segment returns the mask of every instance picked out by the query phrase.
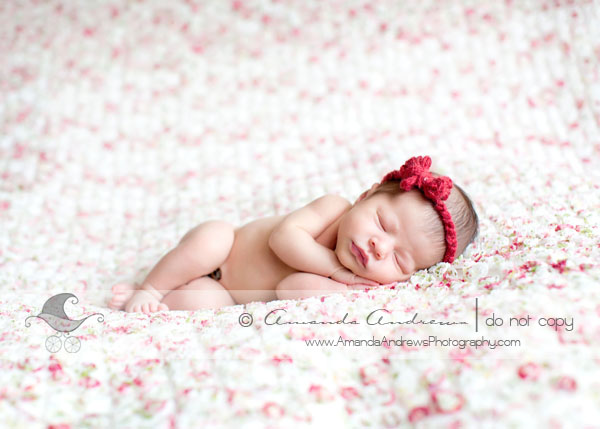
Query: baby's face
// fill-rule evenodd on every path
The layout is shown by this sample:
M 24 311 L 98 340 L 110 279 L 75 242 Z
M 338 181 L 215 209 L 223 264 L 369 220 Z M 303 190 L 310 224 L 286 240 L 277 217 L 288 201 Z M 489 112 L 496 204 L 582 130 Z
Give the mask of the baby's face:
M 421 230 L 423 214 L 431 203 L 416 189 L 396 195 L 391 195 L 385 192 L 376 193 L 371 198 L 363 199 L 373 194 L 374 187 L 366 194 L 361 196 L 354 205 L 342 218 L 340 222 L 335 252 L 341 264 L 359 276 L 373 280 L 383 284 L 408 280 L 413 273 L 420 269 L 426 268 L 438 262 L 443 255 L 437 255 L 432 244 Z M 357 257 L 353 251 L 353 244 L 361 249 L 366 258 Z

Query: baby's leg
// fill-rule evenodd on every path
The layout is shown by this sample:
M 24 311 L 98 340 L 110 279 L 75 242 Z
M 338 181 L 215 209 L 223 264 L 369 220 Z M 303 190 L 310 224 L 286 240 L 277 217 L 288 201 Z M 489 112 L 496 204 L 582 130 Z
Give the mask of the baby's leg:
M 302 272 L 298 272 L 290 275 L 280 281 L 276 288 L 276 294 L 279 300 L 298 299 L 302 299 L 314 296 L 320 296 L 335 293 L 344 293 L 354 288 L 347 285 L 317 274 Z
M 167 294 L 173 290 L 213 271 L 223 263 L 229 255 L 234 239 L 234 229 L 231 224 L 221 221 L 207 221 L 192 229 L 184 236 L 176 247 L 170 251 L 155 265 L 139 288 L 128 301 L 125 306 L 125 310 L 129 312 L 150 312 L 159 310 L 158 305 Z
M 202 277 L 189 282 L 189 283 L 171 291 L 162 299 L 162 303 L 167 305 L 170 310 L 183 310 L 214 309 L 226 306 L 236 305 L 236 303 L 228 292 L 219 282 L 208 277 Z

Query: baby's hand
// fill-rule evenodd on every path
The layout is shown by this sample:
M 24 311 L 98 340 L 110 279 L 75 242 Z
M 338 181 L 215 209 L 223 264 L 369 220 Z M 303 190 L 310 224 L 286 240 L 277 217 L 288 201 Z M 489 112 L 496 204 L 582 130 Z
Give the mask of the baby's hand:
M 329 278 L 348 285 L 361 284 L 371 286 L 376 286 L 380 285 L 380 283 L 360 277 L 353 273 L 349 270 L 340 266 L 334 273 L 329 276 Z
M 366 289 L 370 289 L 375 287 L 373 286 L 372 286 L 364 284 L 354 284 L 352 285 L 346 285 L 346 286 L 348 290 L 363 291 Z

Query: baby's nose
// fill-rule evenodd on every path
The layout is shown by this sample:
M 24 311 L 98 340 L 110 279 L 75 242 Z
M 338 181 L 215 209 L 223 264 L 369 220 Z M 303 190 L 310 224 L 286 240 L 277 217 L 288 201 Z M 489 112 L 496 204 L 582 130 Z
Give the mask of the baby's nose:
M 376 244 L 374 237 L 369 240 L 369 245 L 373 250 L 374 255 L 377 259 L 381 259 L 384 258 L 387 253 L 387 246 L 384 240 L 378 240 Z

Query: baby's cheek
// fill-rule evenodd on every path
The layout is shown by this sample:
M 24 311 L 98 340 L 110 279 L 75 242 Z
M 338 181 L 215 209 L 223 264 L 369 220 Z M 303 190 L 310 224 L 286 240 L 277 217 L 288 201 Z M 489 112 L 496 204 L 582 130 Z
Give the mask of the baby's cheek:
M 389 283 L 398 282 L 403 282 L 409 280 L 412 275 L 414 272 L 413 273 L 401 274 L 397 274 L 394 279 L 394 280 L 389 282 Z

